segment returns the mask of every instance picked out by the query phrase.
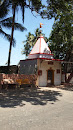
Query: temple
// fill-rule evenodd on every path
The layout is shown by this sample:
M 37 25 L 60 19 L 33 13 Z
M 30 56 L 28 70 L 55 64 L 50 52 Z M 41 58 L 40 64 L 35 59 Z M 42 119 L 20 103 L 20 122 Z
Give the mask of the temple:
M 20 74 L 35 74 L 37 75 L 37 79 L 36 84 L 38 86 L 43 86 L 56 85 L 60 85 L 61 83 L 62 78 L 61 77 L 61 60 L 57 59 L 54 59 L 53 54 L 52 54 L 50 49 L 45 41 L 43 36 L 41 34 L 40 36 L 35 44 L 33 48 L 28 56 L 28 58 L 24 60 L 21 60 L 20 63 Z

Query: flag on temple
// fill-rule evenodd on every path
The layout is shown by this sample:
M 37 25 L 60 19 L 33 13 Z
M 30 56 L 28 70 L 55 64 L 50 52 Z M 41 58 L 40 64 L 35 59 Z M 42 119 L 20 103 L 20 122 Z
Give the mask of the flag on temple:
M 40 23 L 40 27 L 41 29 L 43 24 L 41 23 Z

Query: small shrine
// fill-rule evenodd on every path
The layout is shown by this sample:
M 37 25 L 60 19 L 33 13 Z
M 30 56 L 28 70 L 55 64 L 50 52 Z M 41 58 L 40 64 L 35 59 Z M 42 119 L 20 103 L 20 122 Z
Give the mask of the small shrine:
M 57 59 L 54 59 L 53 54 L 52 54 L 50 49 L 45 41 L 43 36 L 41 34 L 40 36 L 35 44 L 33 48 L 28 56 L 29 57 L 25 60 L 21 60 L 20 63 L 20 74 L 35 74 L 37 75 L 37 79 L 36 84 L 38 86 L 44 87 L 42 86 L 56 85 L 60 85 L 61 83 L 62 78 L 61 73 L 61 60 Z

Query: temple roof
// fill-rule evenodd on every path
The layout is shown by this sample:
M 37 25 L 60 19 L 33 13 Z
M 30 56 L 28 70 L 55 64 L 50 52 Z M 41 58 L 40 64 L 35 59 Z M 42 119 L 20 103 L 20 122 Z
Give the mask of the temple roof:
M 41 53 L 39 54 L 44 53 L 51 54 L 51 53 L 50 49 L 45 41 L 43 36 L 40 36 L 34 46 L 31 52 L 29 53 L 32 54 Z
M 33 59 L 37 58 L 44 59 L 42 58 L 49 59 L 53 59 L 53 53 L 52 55 L 50 49 L 45 41 L 43 36 L 40 36 L 35 44 L 28 57 L 28 59 Z

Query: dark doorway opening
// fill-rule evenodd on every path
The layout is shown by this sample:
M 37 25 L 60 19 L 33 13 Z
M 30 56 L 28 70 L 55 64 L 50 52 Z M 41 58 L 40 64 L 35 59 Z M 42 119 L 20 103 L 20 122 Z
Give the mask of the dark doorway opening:
M 49 85 L 53 85 L 54 83 L 54 70 L 48 70 L 47 75 L 47 84 Z

